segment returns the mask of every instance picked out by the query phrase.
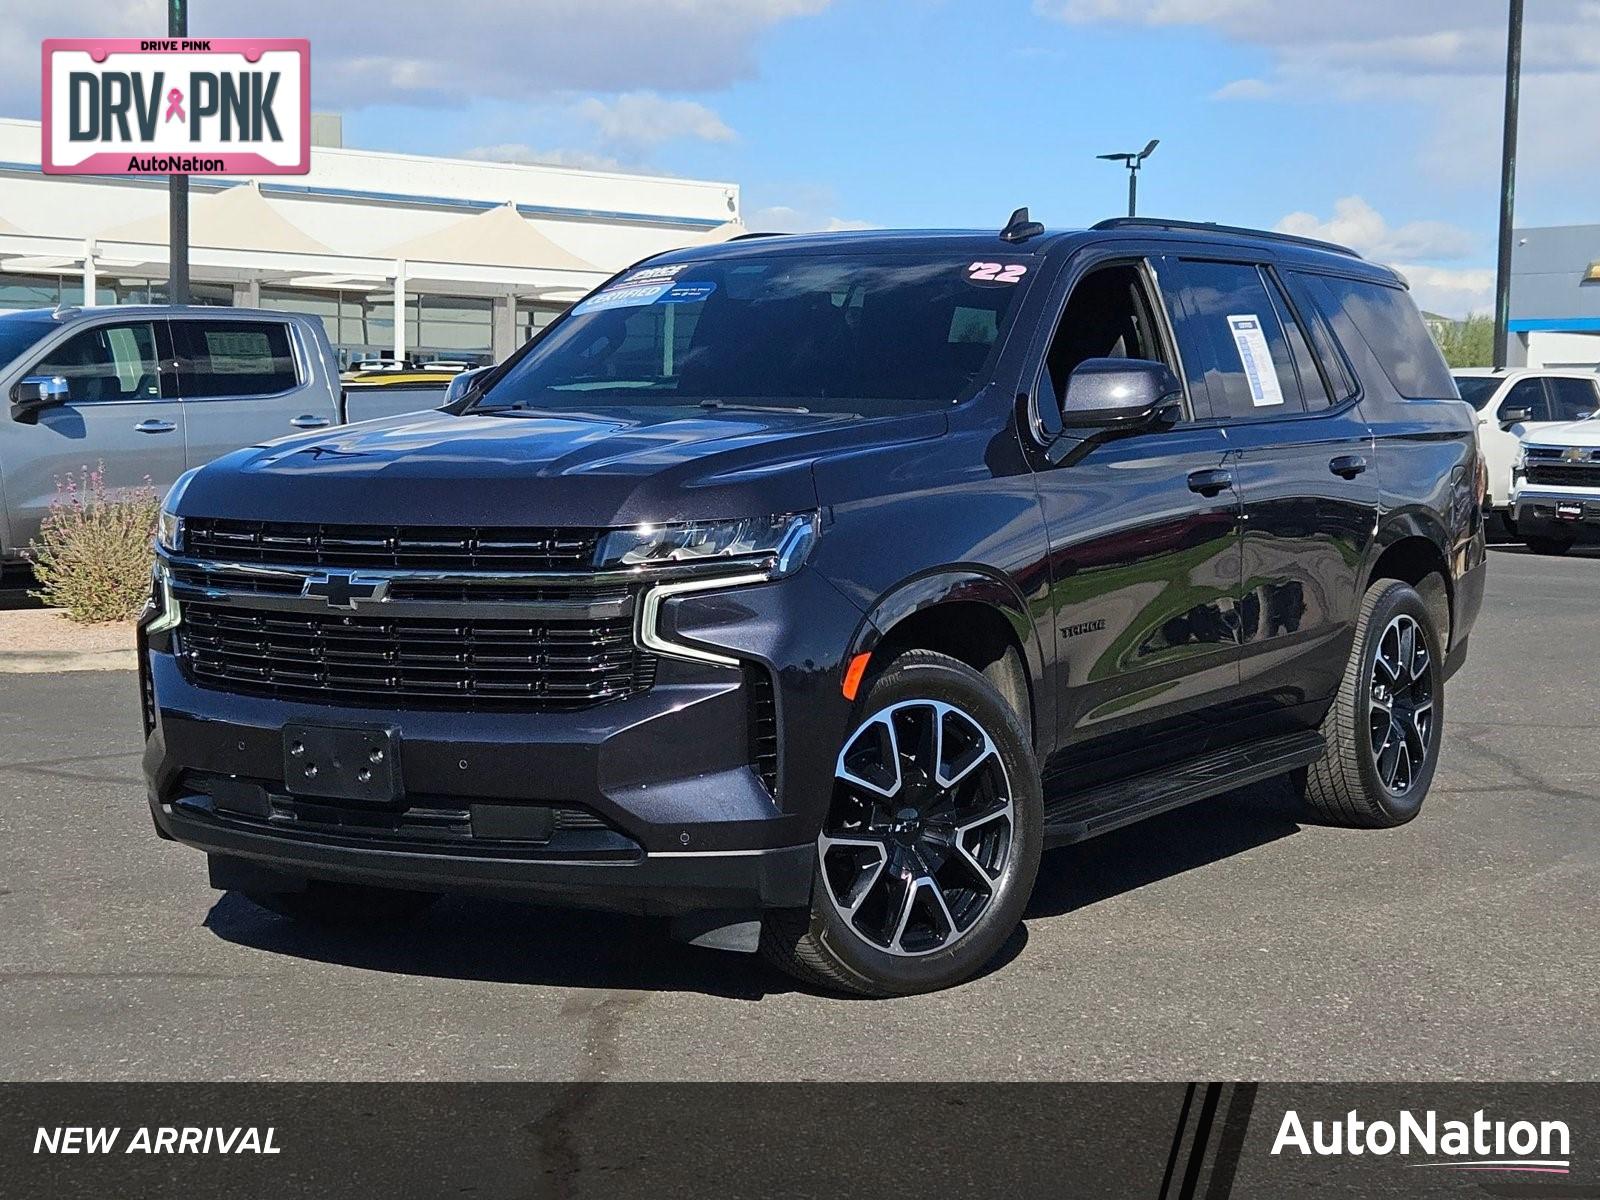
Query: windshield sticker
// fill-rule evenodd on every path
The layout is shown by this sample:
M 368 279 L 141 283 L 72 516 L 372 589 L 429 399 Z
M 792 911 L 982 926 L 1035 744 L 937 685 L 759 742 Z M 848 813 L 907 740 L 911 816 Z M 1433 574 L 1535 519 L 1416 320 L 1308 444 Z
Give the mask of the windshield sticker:
M 716 289 L 716 283 L 712 281 L 683 281 L 675 284 L 655 302 L 665 304 L 696 303 L 706 300 Z
M 643 285 L 624 284 L 606 289 L 580 302 L 573 311 L 576 316 L 592 312 L 648 305 L 654 302 L 671 288 L 672 284 L 663 282 Z
M 1028 270 L 1027 264 L 1018 263 L 1003 263 L 983 261 L 975 261 L 966 269 L 967 281 L 982 286 L 1013 285 L 1020 281 Z
M 1258 316 L 1254 314 L 1228 315 L 1226 319 L 1232 332 L 1249 386 L 1253 405 L 1260 407 L 1282 405 L 1284 401 L 1279 379 Z
M 670 281 L 690 264 L 680 263 L 643 268 L 628 275 L 622 282 L 630 284 L 639 284 L 664 281 Z

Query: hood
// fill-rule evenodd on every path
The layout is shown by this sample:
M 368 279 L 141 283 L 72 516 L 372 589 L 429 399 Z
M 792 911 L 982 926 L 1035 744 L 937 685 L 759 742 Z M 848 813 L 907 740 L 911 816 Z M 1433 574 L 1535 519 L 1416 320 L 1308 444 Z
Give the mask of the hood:
M 409 414 L 295 437 L 235 452 L 202 469 L 191 481 L 179 504 L 183 515 L 292 522 L 384 524 L 601 527 L 801 511 L 819 507 L 811 465 L 819 456 L 870 445 L 938 436 L 948 424 L 942 414 L 873 419 L 798 414 L 725 412 L 687 415 L 682 409 L 611 409 L 601 413 Z
M 1588 418 L 1558 425 L 1541 426 L 1522 435 L 1524 445 L 1562 448 L 1575 446 L 1586 447 L 1600 447 L 1600 418 Z

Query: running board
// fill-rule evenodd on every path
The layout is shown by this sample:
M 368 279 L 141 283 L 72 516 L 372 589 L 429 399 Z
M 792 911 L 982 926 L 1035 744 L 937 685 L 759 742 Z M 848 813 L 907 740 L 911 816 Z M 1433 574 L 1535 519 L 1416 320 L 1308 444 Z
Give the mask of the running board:
M 1045 845 L 1058 846 L 1078 842 L 1167 811 L 1309 765 L 1323 755 L 1326 743 L 1320 732 L 1306 731 L 1213 752 L 1163 770 L 1104 785 L 1087 792 L 1045 800 Z

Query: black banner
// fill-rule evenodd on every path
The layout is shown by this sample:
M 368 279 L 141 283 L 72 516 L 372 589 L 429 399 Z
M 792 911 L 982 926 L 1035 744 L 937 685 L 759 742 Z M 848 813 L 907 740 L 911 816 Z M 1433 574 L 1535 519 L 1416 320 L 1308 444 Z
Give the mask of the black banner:
M 0 1086 L 0 1192 L 7 1196 L 89 1197 L 204 1196 L 292 1198 L 304 1196 L 463 1197 L 844 1197 L 861 1195 L 963 1197 L 1146 1197 L 1167 1200 L 1310 1196 L 1600 1198 L 1600 1085 L 1092 1084 L 590 1084 L 445 1084 L 17 1084 Z

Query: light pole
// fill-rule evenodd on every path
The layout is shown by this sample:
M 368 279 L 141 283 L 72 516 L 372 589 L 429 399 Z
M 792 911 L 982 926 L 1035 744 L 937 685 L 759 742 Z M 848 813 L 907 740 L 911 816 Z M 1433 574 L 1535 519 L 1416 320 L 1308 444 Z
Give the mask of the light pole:
M 189 264 L 189 181 L 187 175 L 175 173 L 169 176 L 169 272 L 168 303 L 175 305 L 188 304 L 190 299 Z M 187 0 L 169 0 L 169 37 L 179 39 L 187 38 Z
M 1524 0 L 1510 0 L 1502 154 L 1493 364 L 1498 368 L 1507 366 L 1509 310 L 1512 252 L 1521 52 Z
M 1129 170 L 1129 190 L 1128 217 L 1136 216 L 1137 200 L 1137 176 L 1143 161 L 1151 155 L 1159 144 L 1159 139 L 1152 139 L 1140 152 L 1103 154 L 1096 157 L 1103 160 L 1123 162 Z

